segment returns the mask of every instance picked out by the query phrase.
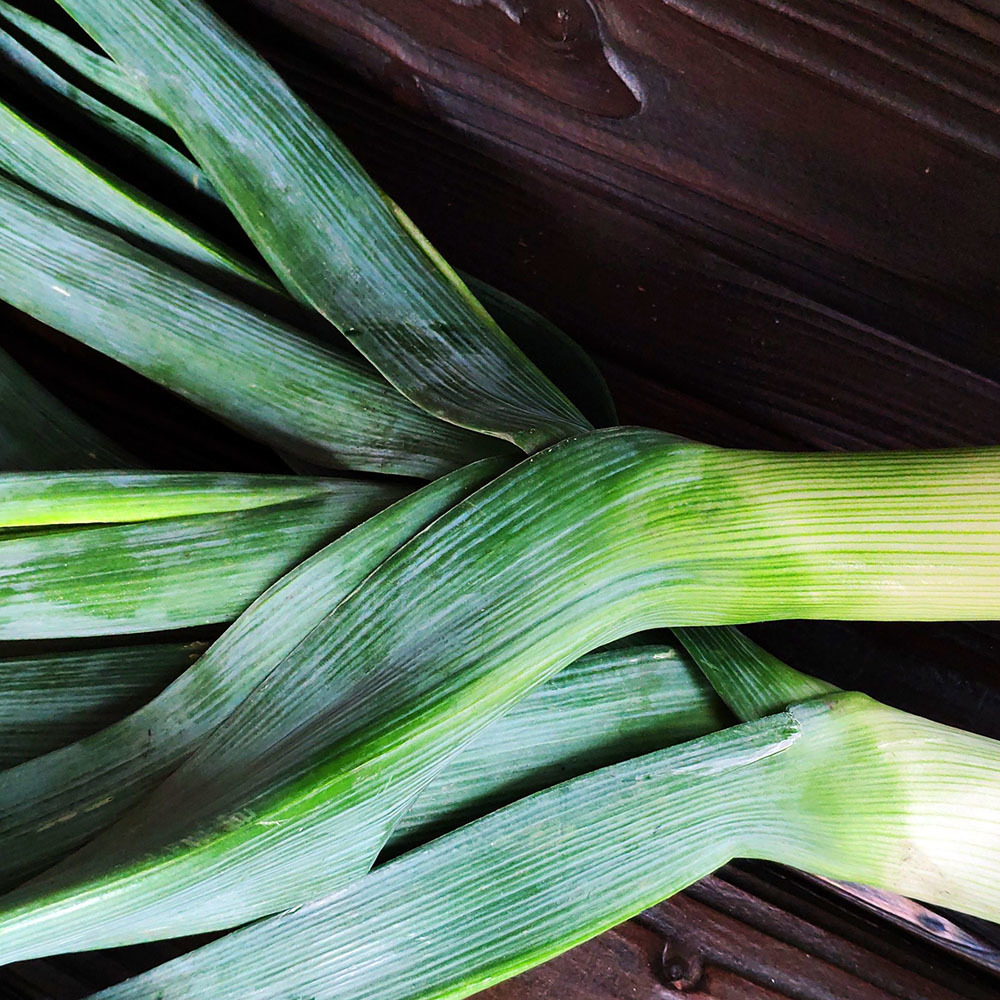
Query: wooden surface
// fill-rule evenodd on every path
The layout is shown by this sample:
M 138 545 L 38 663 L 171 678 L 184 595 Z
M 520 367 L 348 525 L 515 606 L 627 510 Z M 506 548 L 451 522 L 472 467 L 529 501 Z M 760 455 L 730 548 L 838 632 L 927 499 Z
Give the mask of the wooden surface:
M 329 120 L 452 262 L 521 297 L 564 326 L 600 360 L 624 419 L 727 445 L 835 448 L 930 446 L 1000 441 L 1000 358 L 996 327 L 1000 233 L 1000 24 L 982 2 L 776 0 L 521 0 L 236 0 L 218 6 Z M 585 1000 L 682 996 L 718 1000 L 993 999 L 1000 995 L 995 930 L 968 922 L 962 927 L 905 929 L 803 878 L 769 866 L 737 865 L 603 937 L 486 994 L 497 1000 Z M 1000 738 L 1000 635 L 993 626 L 873 626 L 782 623 L 753 631 L 790 662 L 913 711 Z M 114 381 L 117 410 L 107 410 L 111 370 L 90 354 L 21 321 L 14 351 L 67 399 L 164 465 L 181 466 L 211 439 L 210 463 L 260 469 L 274 460 L 138 380 Z M 181 945 L 166 945 L 20 965 L 0 978 L 0 997 L 74 997 L 161 960 Z

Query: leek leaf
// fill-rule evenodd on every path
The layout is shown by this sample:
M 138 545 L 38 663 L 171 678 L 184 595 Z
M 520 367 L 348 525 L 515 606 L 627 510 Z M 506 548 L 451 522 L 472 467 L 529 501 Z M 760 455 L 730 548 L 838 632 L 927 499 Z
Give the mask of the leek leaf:
M 468 274 L 461 273 L 462 278 L 484 307 L 526 356 L 566 394 L 596 427 L 612 426 L 618 422 L 614 403 L 604 378 L 588 354 L 558 327 L 536 311 L 509 295 Z
M 772 858 L 832 877 L 887 886 L 994 920 L 1000 915 L 995 885 L 1000 873 L 997 804 L 1000 799 L 1000 744 L 878 705 L 860 694 L 838 694 L 583 776 L 530 796 L 391 862 L 329 898 L 249 926 L 98 995 L 103 1000 L 171 1000 L 308 997 L 321 1000 L 458 1000 L 547 960 L 682 889 L 734 857 Z
M 0 52 L 9 65 L 17 67 L 48 92 L 64 99 L 72 104 L 75 111 L 80 111 L 92 121 L 129 143 L 194 189 L 214 199 L 218 199 L 218 195 L 200 167 L 187 156 L 151 131 L 69 82 L 8 32 L 0 28 Z
M 119 230 L 123 235 L 132 236 L 177 256 L 271 287 L 271 281 L 263 273 L 209 236 L 36 125 L 14 108 L 0 100 L 0 131 L 4 140 L 0 148 L 0 167 L 16 179 Z
M 65 862 L 3 901 L 0 937 L 7 957 L 113 944 L 229 926 L 315 898 L 363 874 L 416 794 L 438 775 L 454 752 L 538 684 L 596 645 L 658 625 L 722 624 L 788 616 L 884 618 L 988 617 L 1000 611 L 1000 452 L 805 455 L 740 452 L 693 445 L 650 431 L 617 428 L 566 441 L 523 462 L 444 514 L 387 560 L 308 635 L 170 777 L 117 823 Z
M 401 393 L 432 414 L 461 426 L 508 439 L 529 451 L 590 428 L 586 420 L 507 338 L 465 286 L 403 214 L 385 201 L 350 152 L 257 55 L 202 4 L 193 0 L 147 0 L 111 6 L 89 0 L 61 0 L 62 7 L 122 66 L 146 88 L 209 177 L 278 277 L 297 298 L 310 304 L 338 327 Z
M 503 446 L 430 417 L 396 393 L 366 362 L 318 341 L 235 300 L 0 175 L 0 210 L 5 220 L 0 232 L 0 295 L 16 307 L 120 361 L 273 446 L 322 466 L 432 477 Z
M 228 473 L 173 473 L 119 471 L 107 472 L 0 473 L 0 528 L 34 526 L 133 522 L 252 509 L 314 498 L 341 491 L 349 498 L 354 486 L 343 481 L 289 476 Z M 364 484 L 358 493 L 360 499 L 369 489 Z
M 780 711 L 789 705 L 834 693 L 839 690 L 836 686 L 793 669 L 746 637 L 736 628 L 720 626 L 705 628 L 676 628 L 674 633 L 698 664 L 717 693 L 739 719 L 746 721 Z
M 16 179 L 154 248 L 219 273 L 277 290 L 273 278 L 203 232 L 30 122 L 22 114 L 0 102 L 0 127 L 6 140 L 0 150 L 0 165 Z M 461 276 L 497 323 L 505 330 L 517 346 L 600 426 L 616 423 L 614 407 L 605 382 L 590 358 L 558 328 L 515 299 L 470 276 Z M 67 46 L 83 47 L 57 32 Z M 114 67 L 111 60 L 88 53 Z
M 112 94 L 143 113 L 165 123 L 165 119 L 156 104 L 142 87 L 126 72 L 105 56 L 88 48 L 47 23 L 15 7 L 4 0 L 0 0 L 0 15 L 30 38 L 98 87 Z
M 393 852 L 425 841 L 525 795 L 586 772 L 727 727 L 733 720 L 697 667 L 668 645 L 629 646 L 586 655 L 534 690 L 465 745 L 442 773 L 419 794 L 393 831 L 388 845 Z
M 436 516 L 503 468 L 495 461 L 485 461 L 450 474 L 374 516 L 299 565 L 267 590 L 188 671 L 154 700 L 125 719 L 80 742 L 0 774 L 0 884 L 6 886 L 47 866 L 109 824 L 174 768 L 214 729 L 329 612 L 388 556 Z
M 155 631 L 233 620 L 264 588 L 324 544 L 402 495 L 397 486 L 347 481 L 328 481 L 325 490 L 309 499 L 248 509 L 131 523 L 44 529 L 0 537 L 0 639 L 35 639 Z
M 84 738 L 125 716 L 155 696 L 195 660 L 204 646 L 198 643 L 157 644 L 77 650 L 0 659 L 0 768 L 8 768 Z

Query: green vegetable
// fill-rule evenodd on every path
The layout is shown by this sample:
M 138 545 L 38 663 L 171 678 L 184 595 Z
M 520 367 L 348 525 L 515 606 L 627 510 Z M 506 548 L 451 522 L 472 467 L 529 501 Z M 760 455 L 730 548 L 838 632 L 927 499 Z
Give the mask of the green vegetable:
M 166 123 L 159 109 L 143 88 L 113 61 L 81 44 L 47 23 L 24 12 L 4 1 L 0 0 L 0 15 L 13 25 L 99 88 L 109 92 L 141 112 Z
M 0 207 L 5 223 L 0 230 L 0 295 L 18 308 L 122 362 L 270 444 L 322 466 L 432 477 L 496 448 L 493 442 L 432 418 L 402 398 L 368 364 L 244 304 L 0 176 Z
M 653 432 L 619 429 L 573 439 L 526 460 L 450 510 L 396 552 L 329 613 L 174 773 L 126 816 L 61 865 L 4 900 L 0 954 L 11 958 L 230 926 L 301 903 L 360 877 L 372 863 L 410 800 L 438 774 L 455 751 L 539 683 L 592 647 L 649 626 L 719 623 L 790 616 L 890 617 L 989 616 L 1000 607 L 1000 482 L 997 452 L 802 455 L 728 451 L 689 444 Z
M 154 133 L 68 81 L 8 32 L 0 28 L 0 53 L 3 57 L 5 69 L 15 66 L 41 88 L 48 102 L 55 96 L 55 103 L 63 101 L 92 121 L 129 143 L 151 160 L 183 181 L 192 188 L 213 199 L 219 198 L 203 171 L 190 158 Z
M 181 260 L 246 279 L 255 284 L 272 287 L 272 280 L 217 241 L 81 154 L 55 136 L 43 130 L 10 105 L 0 101 L 0 126 L 4 139 L 0 149 L 0 166 L 15 179 L 70 207 L 84 212 L 125 235 L 161 249 Z
M 98 995 L 104 1000 L 212 998 L 309 996 L 312 1000 L 457 1000 L 540 963 L 654 904 L 737 856 L 776 859 L 832 877 L 887 886 L 994 920 L 1000 916 L 995 887 L 1000 871 L 1000 839 L 996 835 L 1000 792 L 1000 745 L 898 712 L 855 694 L 840 694 L 595 772 L 528 797 L 386 865 L 333 896 L 250 926 Z
M 308 499 L 246 509 L 107 525 L 90 525 L 0 534 L 0 639 L 32 639 L 144 632 L 229 621 L 243 611 L 263 589 L 315 550 L 401 495 L 401 488 L 373 483 L 329 480 Z M 183 502 L 190 507 L 198 501 L 193 496 Z M 139 496 L 125 505 L 140 506 Z M 229 499 L 230 509 L 239 502 Z
M 182 762 L 327 616 L 349 594 L 388 556 L 464 495 L 500 470 L 496 463 L 484 462 L 453 473 L 380 513 L 302 562 L 265 592 L 192 667 L 158 697 L 132 715 L 81 742 L 0 775 L 0 884 L 8 886 L 46 867 L 115 820 Z

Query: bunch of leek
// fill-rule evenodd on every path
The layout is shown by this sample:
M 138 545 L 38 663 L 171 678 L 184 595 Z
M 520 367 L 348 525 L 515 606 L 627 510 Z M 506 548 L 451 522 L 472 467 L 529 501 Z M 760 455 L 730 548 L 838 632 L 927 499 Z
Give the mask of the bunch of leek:
M 239 253 L 91 159 L 13 101 L 0 106 L 0 298 L 146 376 L 279 452 L 303 476 L 184 474 L 143 470 L 110 439 L 67 410 L 9 358 L 0 354 L 5 399 L 0 488 L 0 641 L 10 640 L 1 687 L 0 962 L 235 927 L 266 918 L 116 989 L 107 996 L 462 997 L 553 955 L 685 886 L 734 856 L 774 858 L 829 877 L 869 883 L 994 919 L 1000 911 L 991 887 L 1000 871 L 1000 746 L 902 713 L 790 671 L 727 626 L 775 618 L 966 619 L 1000 615 L 1000 449 L 875 455 L 803 455 L 719 450 L 643 429 L 615 428 L 601 378 L 570 342 L 532 311 L 451 269 L 314 114 L 199 0 L 59 0 L 106 56 L 3 3 L 2 57 L 25 91 L 63 109 L 77 133 L 108 132 L 212 206 L 227 206 L 261 258 Z M 692 659 L 662 645 L 608 645 L 661 625 L 676 628 Z M 33 644 L 85 637 L 88 648 L 51 650 Z M 209 626 L 226 627 L 207 647 L 190 645 Z

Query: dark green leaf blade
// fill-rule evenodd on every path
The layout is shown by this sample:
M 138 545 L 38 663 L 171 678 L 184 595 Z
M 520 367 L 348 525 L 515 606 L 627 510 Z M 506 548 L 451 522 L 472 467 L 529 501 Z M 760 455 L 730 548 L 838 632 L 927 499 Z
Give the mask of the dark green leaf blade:
M 13 107 L 0 100 L 0 133 L 4 137 L 0 149 L 0 167 L 16 179 L 113 227 L 125 235 L 130 235 L 186 260 L 272 288 L 273 280 L 188 222 L 80 154 L 55 136 L 40 128 Z
M 0 175 L 0 206 L 5 222 L 0 231 L 0 295 L 15 306 L 129 366 L 277 448 L 326 467 L 432 477 L 504 446 L 432 418 L 396 393 L 368 364 L 243 304 Z
M 311 499 L 239 511 L 170 518 L 146 522 L 64 528 L 0 537 L 0 639 L 11 640 L 136 633 L 229 621 L 236 617 L 270 584 L 325 543 L 399 497 L 404 491 L 393 485 L 330 480 L 326 489 Z
M 15 66 L 52 94 L 67 101 L 95 123 L 135 146 L 155 162 L 207 197 L 218 200 L 218 194 L 199 166 L 184 154 L 146 128 L 69 82 L 0 26 L 0 53 L 6 61 L 8 67 Z
M 2 0 L 0 0 L 0 14 L 16 27 L 98 87 L 107 91 L 143 113 L 164 122 L 166 121 L 158 107 L 143 88 L 111 60 L 74 40 L 61 31 Z
M 314 627 L 384 559 L 446 509 L 503 469 L 496 461 L 484 461 L 447 475 L 364 522 L 296 567 L 260 596 L 194 666 L 148 705 L 100 733 L 0 775 L 0 882 L 5 888 L 42 869 L 110 824 L 181 762 L 212 729 L 219 725 Z
M 9 768 L 81 739 L 113 723 L 147 702 L 183 671 L 205 648 L 203 642 L 96 648 L 0 659 L 0 769 Z
M 105 435 L 88 424 L 47 391 L 7 354 L 0 349 L 0 398 L 4 402 L 0 411 L 0 469 L 22 471 L 48 469 L 104 468 L 137 465 L 136 461 Z
M 590 427 L 574 407 L 518 350 L 403 215 L 385 201 L 355 159 L 318 118 L 298 100 L 275 72 L 202 4 L 188 0 L 149 0 L 111 7 L 91 0 L 61 0 L 62 5 L 106 51 L 144 85 L 198 160 L 282 282 L 342 330 L 399 391 L 432 414 L 465 427 L 509 439 L 529 451 Z

